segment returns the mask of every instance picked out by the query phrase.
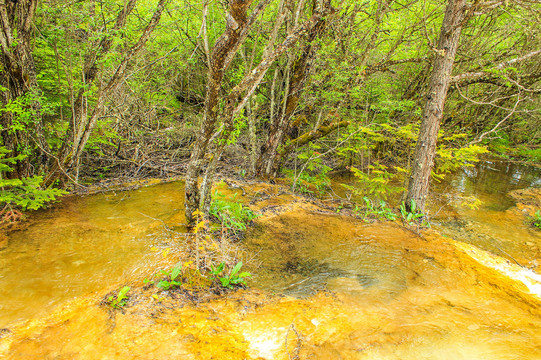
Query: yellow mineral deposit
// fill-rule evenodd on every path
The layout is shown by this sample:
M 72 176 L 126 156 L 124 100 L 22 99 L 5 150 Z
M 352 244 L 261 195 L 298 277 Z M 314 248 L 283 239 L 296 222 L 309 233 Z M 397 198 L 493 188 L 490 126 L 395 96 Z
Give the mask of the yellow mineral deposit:
M 50 212 L 18 238 L 10 240 L 10 260 L 1 260 L 16 274 L 6 283 L 7 270 L 2 277 L 3 330 L 0 336 L 0 357 L 7 359 L 333 359 L 467 360 L 541 359 L 541 325 L 538 275 L 475 246 L 442 237 L 435 232 L 427 232 L 421 237 L 395 223 L 369 223 L 339 215 L 292 197 L 284 201 L 263 189 L 258 189 L 261 201 L 258 205 L 263 215 L 243 243 L 261 266 L 248 269 L 254 273 L 251 290 L 240 290 L 221 297 L 206 295 L 193 299 L 165 296 L 160 301 L 152 297 L 156 290 L 138 285 L 137 279 L 164 261 L 161 250 L 171 247 L 174 235 L 158 231 L 179 213 L 178 185 L 168 184 L 113 197 L 109 195 L 81 200 L 84 206 L 68 203 Z M 107 292 L 130 280 L 133 285 L 129 303 L 120 312 L 98 304 Z M 55 271 L 65 272 L 66 282 L 74 282 L 76 290 L 68 291 L 62 286 L 47 283 L 46 278 L 55 278 Z M 27 296 L 23 295 L 28 282 L 40 281 L 46 287 L 42 292 L 56 294 L 53 300 L 48 300 L 32 287 Z M 113 260 L 99 254 L 78 259 L 76 245 L 87 251 L 113 253 Z M 113 210 L 99 204 L 108 197 Z M 71 233 L 76 238 L 68 241 L 60 237 Z M 43 310 L 18 313 L 28 307 Z

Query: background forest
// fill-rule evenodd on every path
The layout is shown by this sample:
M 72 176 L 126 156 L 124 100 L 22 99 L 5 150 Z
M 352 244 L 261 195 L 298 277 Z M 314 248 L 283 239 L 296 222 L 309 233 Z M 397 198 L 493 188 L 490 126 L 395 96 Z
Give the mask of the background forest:
M 379 188 L 367 184 L 410 170 L 434 59 L 442 54 L 438 44 L 447 2 L 438 0 L 346 0 L 330 4 L 319 0 L 204 1 L 165 0 L 153 1 L 119 0 L 86 1 L 32 0 L 1 0 L 0 4 L 1 88 L 0 199 L 6 206 L 35 209 L 62 192 L 54 188 L 77 188 L 104 178 L 185 175 L 195 179 L 205 171 L 201 194 L 194 195 L 193 204 L 204 203 L 215 171 L 225 168 L 236 175 L 269 178 L 285 173 L 299 190 L 315 191 L 324 186 L 328 171 L 349 168 L 366 186 L 364 191 L 378 195 Z M 505 1 L 479 0 L 464 4 L 460 36 L 441 124 L 434 176 L 450 170 L 486 151 L 484 145 L 494 153 L 541 162 L 541 4 L 535 0 Z

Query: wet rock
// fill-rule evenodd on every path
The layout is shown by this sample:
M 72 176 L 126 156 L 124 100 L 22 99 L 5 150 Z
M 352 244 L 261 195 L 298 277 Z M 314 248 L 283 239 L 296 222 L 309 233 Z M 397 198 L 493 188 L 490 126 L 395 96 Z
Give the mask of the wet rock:
M 491 267 L 493 257 L 469 247 L 462 249 L 434 232 L 424 232 L 422 238 L 394 224 L 367 224 L 350 218 L 313 211 L 313 206 L 298 202 L 258 219 L 258 225 L 245 241 L 264 265 L 253 271 L 259 278 L 252 281 L 251 286 L 262 286 L 265 279 L 277 288 L 290 286 L 293 281 L 308 289 L 322 283 L 326 289 L 300 298 L 272 295 L 272 291 L 248 290 L 196 297 L 160 294 L 159 300 L 153 297 L 155 288 L 133 287 L 128 306 L 122 311 L 115 312 L 114 327 L 111 327 L 110 312 L 96 302 L 110 290 L 83 296 L 29 323 L 11 327 L 10 335 L 0 339 L 0 357 L 8 359 L 201 359 L 396 359 L 407 360 L 430 359 L 476 359 L 497 360 L 505 358 L 541 359 L 541 346 L 539 302 L 513 279 Z

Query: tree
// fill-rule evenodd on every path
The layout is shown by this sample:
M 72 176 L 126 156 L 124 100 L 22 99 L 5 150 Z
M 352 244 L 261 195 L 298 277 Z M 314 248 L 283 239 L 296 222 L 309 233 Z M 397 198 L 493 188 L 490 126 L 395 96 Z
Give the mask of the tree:
M 117 17 L 111 33 L 106 33 L 91 44 L 85 58 L 85 62 L 83 66 L 83 77 L 84 81 L 72 105 L 72 115 L 66 132 L 62 141 L 62 145 L 55 159 L 55 163 L 45 180 L 45 184 L 51 184 L 60 179 L 70 178 L 69 172 L 75 176 L 72 180 L 76 182 L 78 177 L 80 157 L 94 128 L 105 103 L 122 84 L 128 75 L 129 65 L 132 59 L 144 46 L 159 22 L 168 0 L 159 0 L 155 12 L 135 44 L 130 47 L 123 55 L 122 59 L 107 82 L 100 84 L 93 109 L 89 112 L 87 93 L 89 88 L 100 74 L 98 63 L 110 50 L 113 42 L 113 35 L 124 27 L 128 16 L 136 4 L 136 0 L 129 0 L 120 11 Z
M 40 91 L 37 85 L 36 72 L 32 50 L 32 26 L 37 5 L 37 0 L 0 0 L 0 46 L 2 51 L 1 60 L 0 90 L 3 106 L 8 109 L 1 112 L 0 123 L 1 139 L 2 143 L 10 152 L 9 156 L 15 158 L 22 154 L 27 156 L 13 166 L 13 172 L 8 176 L 17 177 L 31 176 L 32 171 L 30 163 L 32 158 L 28 156 L 34 153 L 35 142 L 30 141 L 29 130 L 30 128 L 41 146 L 46 146 L 43 135 L 41 120 L 41 106 L 39 101 Z M 29 116 L 17 117 L 17 111 L 11 105 L 24 112 Z
M 267 176 L 275 174 L 277 170 L 276 165 L 279 164 L 278 155 L 278 148 L 291 125 L 291 120 L 296 110 L 307 80 L 310 74 L 312 60 L 315 55 L 315 41 L 320 34 L 324 31 L 326 24 L 326 18 L 320 18 L 307 35 L 306 43 L 300 54 L 295 60 L 292 67 L 288 65 L 287 74 L 288 78 L 287 85 L 286 94 L 283 106 L 279 114 L 270 119 L 270 131 L 262 152 L 258 161 L 256 171 L 259 176 L 263 175 Z
M 446 98 L 451 79 L 452 71 L 463 25 L 466 17 L 466 0 L 449 0 L 446 9 L 440 33 L 438 45 L 434 52 L 434 59 L 425 104 L 422 115 L 422 121 L 415 151 L 411 174 L 409 181 L 406 202 L 409 206 L 413 200 L 420 211 L 424 211 L 429 189 L 429 183 L 436 153 L 436 144 Z
M 330 3 L 326 2 L 314 12 L 310 18 L 301 24 L 294 27 L 283 41 L 272 50 L 274 46 L 272 37 L 261 60 L 229 93 L 225 99 L 223 107 L 220 107 L 219 98 L 224 73 L 229 66 L 238 49 L 246 38 L 249 30 L 259 14 L 267 6 L 268 0 L 263 0 L 257 4 L 249 18 L 247 14 L 251 1 L 233 0 L 229 3 L 226 28 L 221 37 L 217 40 L 211 53 L 210 66 L 206 93 L 204 118 L 195 143 L 186 174 L 185 201 L 185 212 L 188 225 L 192 226 L 196 220 L 194 214 L 198 209 L 206 218 L 210 207 L 210 190 L 212 186 L 215 167 L 234 128 L 235 118 L 245 105 L 261 82 L 267 71 L 276 59 L 295 44 L 301 36 L 312 31 L 318 24 L 320 19 L 329 14 L 332 10 Z M 198 179 L 204 165 L 206 165 L 201 186 L 198 185 Z

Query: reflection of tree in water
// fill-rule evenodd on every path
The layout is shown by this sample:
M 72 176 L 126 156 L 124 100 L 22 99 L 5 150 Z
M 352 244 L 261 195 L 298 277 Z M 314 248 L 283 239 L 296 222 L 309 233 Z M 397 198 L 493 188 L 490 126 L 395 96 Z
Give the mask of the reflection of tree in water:
M 460 191 L 471 193 L 485 192 L 486 193 L 499 193 L 506 194 L 512 190 L 540 185 L 541 183 L 541 170 L 534 167 L 506 162 L 494 162 L 489 161 L 479 163 L 472 167 L 464 167 L 451 182 Z

